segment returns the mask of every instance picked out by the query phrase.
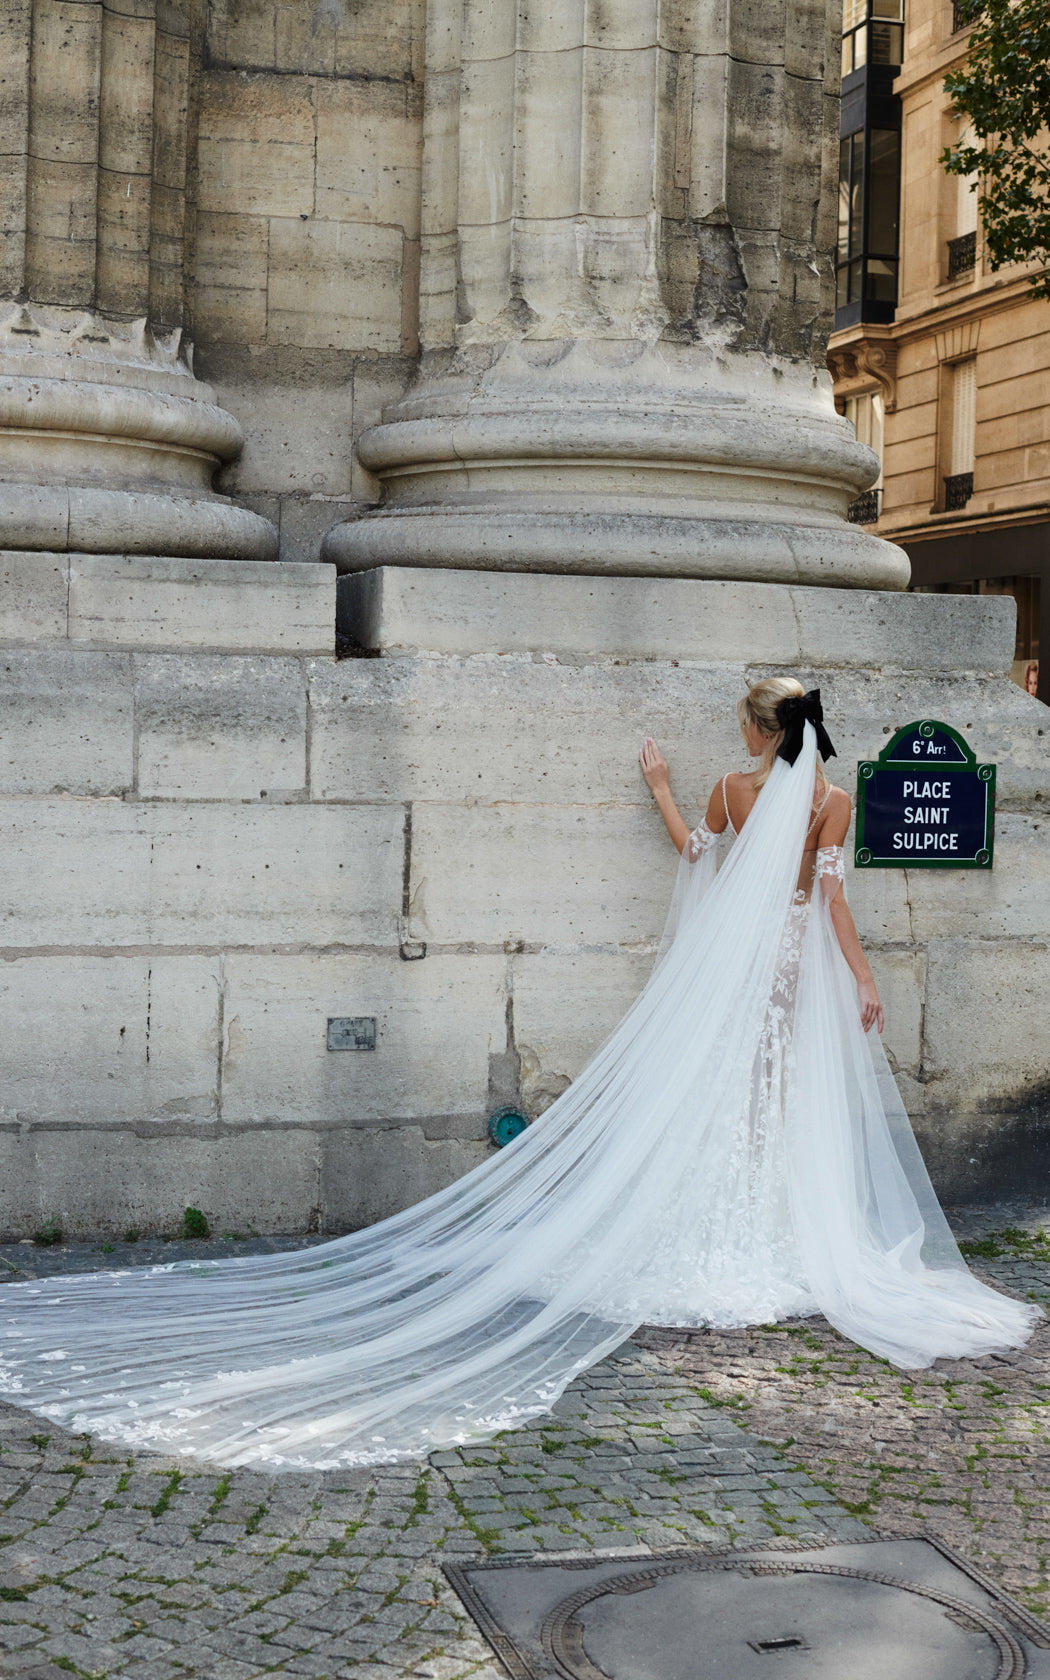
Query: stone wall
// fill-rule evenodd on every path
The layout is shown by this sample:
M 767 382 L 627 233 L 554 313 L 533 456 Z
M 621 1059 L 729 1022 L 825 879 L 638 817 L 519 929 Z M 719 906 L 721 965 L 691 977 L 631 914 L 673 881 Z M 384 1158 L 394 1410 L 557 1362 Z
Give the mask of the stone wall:
M 747 680 L 784 669 L 812 677 L 825 691 L 845 786 L 895 724 L 942 716 L 998 764 L 1001 819 L 992 875 L 865 875 L 854 885 L 862 932 L 890 1004 L 888 1044 L 940 1185 L 956 1195 L 1028 1174 L 1045 1147 L 1047 1079 L 1040 1047 L 1050 946 L 1044 711 L 1004 679 L 1012 648 L 1007 603 L 907 597 L 905 556 L 844 520 L 876 461 L 835 413 L 821 364 L 834 155 L 835 0 L 586 6 L 545 0 L 21 0 L 4 23 L 14 69 L 0 112 L 10 164 L 0 313 L 0 682 L 8 727 L 0 757 L 4 934 L 0 941 L 0 1229 L 20 1236 L 54 1215 L 68 1232 L 119 1234 L 172 1227 L 188 1203 L 222 1231 L 362 1225 L 418 1198 L 484 1157 L 486 1115 L 509 1100 L 539 1113 L 581 1067 L 648 973 L 676 862 L 635 765 L 646 732 L 674 764 L 676 792 L 696 814 L 718 775 L 741 762 L 734 703 Z M 328 1051 L 330 1016 L 374 1017 L 375 1051 Z M 336 661 L 337 563 L 340 623 L 359 657 Z
M 403 391 L 414 370 L 418 336 L 424 17 L 423 0 L 393 7 L 334 0 L 308 5 L 220 0 L 208 10 L 198 138 L 199 196 L 190 306 L 199 366 L 246 428 L 246 444 L 240 459 L 225 470 L 219 485 L 279 526 L 281 559 L 316 562 L 324 533 L 338 520 L 378 500 L 378 482 L 356 460 L 355 441 Z
M 697 814 L 718 774 L 743 763 L 733 708 L 747 680 L 787 668 L 822 684 L 844 786 L 896 725 L 929 714 L 959 725 L 982 758 L 998 761 L 1000 810 L 994 873 L 868 872 L 851 882 L 851 898 L 888 1007 L 887 1044 L 938 1182 L 954 1195 L 1019 1179 L 1045 1149 L 1043 1027 L 1050 974 L 1050 882 L 1043 815 L 1046 711 L 1000 675 L 1011 651 L 1008 603 L 685 580 L 506 577 L 486 586 L 460 573 L 415 571 L 346 579 L 341 586 L 379 658 L 332 659 L 335 578 L 331 567 L 41 556 L 3 572 L 1 673 L 7 729 L 0 784 L 6 882 L 0 994 L 0 1226 L 20 1236 L 51 1216 L 82 1234 L 171 1228 L 187 1204 L 203 1207 L 217 1229 L 351 1228 L 413 1201 L 484 1157 L 487 1113 L 512 1099 L 538 1114 L 567 1084 L 646 979 L 677 861 L 635 765 L 640 737 L 653 732 L 667 751 L 682 807 Z M 325 1022 L 337 1014 L 377 1018 L 375 1052 L 328 1052 Z

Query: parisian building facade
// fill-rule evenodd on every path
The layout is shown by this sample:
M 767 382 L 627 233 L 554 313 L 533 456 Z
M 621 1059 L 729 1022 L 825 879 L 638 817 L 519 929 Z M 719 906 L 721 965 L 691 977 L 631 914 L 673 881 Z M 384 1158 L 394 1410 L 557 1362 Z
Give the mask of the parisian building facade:
M 1009 596 L 1016 604 L 1017 621 L 1012 678 L 1050 702 L 1050 659 L 1039 654 L 1050 645 L 1050 303 L 1031 298 L 1024 265 L 991 270 L 982 241 L 978 197 L 972 181 L 945 173 L 939 161 L 943 149 L 969 138 L 943 86 L 944 76 L 965 63 L 969 32 L 954 0 L 845 0 L 836 315 L 829 356 L 839 407 L 883 459 L 880 480 L 851 509 L 851 518 L 902 545 L 910 557 L 914 589 Z

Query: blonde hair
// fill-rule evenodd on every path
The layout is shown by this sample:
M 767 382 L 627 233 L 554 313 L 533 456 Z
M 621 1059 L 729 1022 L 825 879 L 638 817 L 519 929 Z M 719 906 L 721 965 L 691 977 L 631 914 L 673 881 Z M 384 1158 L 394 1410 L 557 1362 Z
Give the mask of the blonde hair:
M 760 789 L 771 773 L 779 747 L 783 740 L 786 732 L 777 719 L 776 710 L 781 701 L 790 697 L 802 697 L 805 691 L 801 683 L 794 678 L 776 677 L 761 680 L 750 688 L 747 694 L 738 703 L 737 710 L 742 734 L 749 724 L 757 729 L 762 736 L 767 738 L 758 769 L 753 778 L 756 789 Z M 817 769 L 822 782 L 826 784 L 823 764 L 818 754 Z

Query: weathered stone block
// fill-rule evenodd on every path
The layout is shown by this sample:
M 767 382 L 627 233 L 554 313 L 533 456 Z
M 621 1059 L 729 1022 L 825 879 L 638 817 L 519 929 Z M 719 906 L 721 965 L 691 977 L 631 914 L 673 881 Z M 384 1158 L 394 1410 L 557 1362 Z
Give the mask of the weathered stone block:
M 270 222 L 264 216 L 199 212 L 196 221 L 195 313 L 202 332 L 210 342 L 260 343 L 266 336 L 266 289 Z M 251 442 L 255 429 L 248 423 L 246 440 Z
M 275 7 L 270 0 L 215 0 L 206 13 L 207 22 L 208 46 L 214 62 L 230 67 L 248 66 L 268 68 L 274 65 L 275 24 L 278 12 L 287 8 Z
M 237 414 L 245 428 L 246 442 L 240 458 L 227 469 L 221 487 L 239 495 L 246 493 L 341 495 L 350 492 L 353 448 L 353 364 L 346 358 L 320 352 L 300 353 L 272 350 L 260 367 L 239 358 L 216 383 L 222 399 Z M 330 525 L 340 516 L 338 508 L 331 512 Z M 295 368 L 287 366 L 288 355 L 295 356 Z
M 18 551 L 0 551 L 0 640 L 5 644 L 61 638 L 66 636 L 68 586 L 67 557 L 61 554 Z
M 481 803 L 529 799 L 572 806 L 619 802 L 640 806 L 660 828 L 636 759 L 643 737 L 654 734 L 672 762 L 675 794 L 686 811 L 702 814 L 717 776 L 740 762 L 742 750 L 734 707 L 746 684 L 742 668 L 564 664 L 512 657 L 498 661 L 464 659 L 319 662 L 311 666 L 311 784 L 317 797 L 447 800 Z
M 317 128 L 316 153 L 316 212 L 326 221 L 393 224 L 401 228 L 409 238 L 418 238 L 420 221 L 421 109 L 420 92 L 411 85 L 337 80 L 329 84 L 317 83 L 314 92 Z M 353 135 L 353 144 L 348 146 L 347 135 Z
M 895 1073 L 917 1078 L 922 1065 L 923 1053 L 922 1031 L 925 990 L 925 955 L 923 951 L 872 950 L 867 953 L 885 1013 L 884 1049 Z
M 0 807 L 9 893 L 3 930 L 4 945 L 17 948 L 60 947 L 272 945 L 394 944 L 401 900 L 403 815 L 400 808 L 182 804 L 134 805 L 117 800 L 40 800 L 11 801 Z
M 285 497 L 280 509 L 280 551 L 282 561 L 295 564 L 315 564 L 319 561 L 325 535 L 335 520 L 352 516 L 355 505 L 348 494 L 345 500 L 319 493 L 303 497 Z
M 799 655 L 798 627 L 789 590 L 776 586 L 669 579 L 577 577 L 414 568 L 377 568 L 339 581 L 340 622 L 361 646 L 391 650 L 424 649 L 441 653 L 514 652 L 571 653 L 648 660 L 676 658 L 710 662 L 794 663 Z
M 1024 938 L 985 943 L 973 938 L 932 939 L 929 945 L 924 1028 L 927 1110 L 1011 1110 L 1025 1106 L 1040 1091 L 1045 1101 L 1050 1080 L 1046 1030 L 1046 1002 L 1050 985 L 1050 943 Z
M 308 215 L 314 210 L 314 119 L 309 86 L 283 77 L 263 76 L 242 79 L 215 72 L 203 76 L 198 140 L 199 204 L 202 211 L 285 217 Z
M 427 937 L 438 943 L 636 943 L 653 939 L 663 927 L 674 876 L 675 853 L 645 809 L 517 805 L 477 807 L 418 806 L 414 812 L 411 880 L 413 909 Z
M 402 894 L 402 809 L 381 806 L 321 807 L 315 805 L 251 806 L 208 804 L 145 807 L 151 852 L 150 936 L 160 944 L 328 946 L 342 944 L 394 945 Z
M 273 344 L 400 353 L 402 341 L 401 292 L 404 236 L 401 229 L 344 221 L 304 221 L 275 218 L 270 223 L 268 309 L 268 338 Z
M 272 799 L 306 791 L 306 696 L 300 660 L 161 655 L 141 657 L 138 662 L 138 791 L 140 796 L 170 799 Z
M 530 651 L 614 656 L 623 659 L 669 659 L 784 666 L 881 668 L 906 671 L 913 683 L 927 673 L 1003 670 L 1012 653 L 1013 623 L 1011 603 L 959 596 L 930 596 L 693 579 L 601 578 L 384 567 L 348 576 L 340 582 L 340 615 L 343 626 L 363 647 L 460 653 Z
M 67 648 L 7 649 L 0 660 L 0 692 L 5 720 L 5 749 L 0 760 L 0 794 L 119 795 L 132 786 L 134 775 L 134 702 L 131 660 L 129 655 L 77 652 Z
M 1015 608 L 1010 600 L 946 595 L 928 596 L 892 592 L 849 590 L 845 596 L 836 590 L 796 587 L 789 593 L 798 616 L 799 662 L 808 665 L 878 665 L 885 669 L 907 671 L 913 683 L 927 673 L 1000 672 L 1012 656 Z
M 502 956 L 433 955 L 408 963 L 391 950 L 364 954 L 232 955 L 226 961 L 225 1013 L 227 1041 L 223 1070 L 223 1116 L 229 1120 L 360 1125 L 367 1122 L 460 1114 L 483 1116 L 488 1092 L 489 1056 L 506 1050 L 505 960 Z M 326 1040 L 328 1017 L 375 1016 L 378 1038 L 375 1051 L 327 1051 Z
M 981 1113 L 957 1108 L 947 1112 L 939 1110 L 915 1120 L 916 1137 L 938 1196 L 945 1204 L 974 1202 L 981 1203 L 1032 1195 L 1032 1186 L 1045 1183 L 1050 1167 L 1050 1127 L 1047 1123 L 1047 1106 L 1045 1089 L 1041 1101 L 1029 1102 L 1017 1110 Z
M 0 824 L 5 862 L 5 898 L 1 940 L 7 948 L 139 946 L 150 939 L 150 839 L 147 810 L 116 799 L 14 799 L 0 804 Z
M 1035 939 L 1050 937 L 1050 838 L 1045 817 L 1003 812 L 997 814 L 993 866 L 991 870 L 944 871 L 923 869 L 908 871 L 908 891 L 914 937 L 920 941 L 967 936 L 974 939 Z
M 217 1109 L 220 965 L 217 958 L 152 953 L 132 956 L 33 956 L 0 964 L 0 1119 L 60 1126 L 78 1122 L 104 1127 L 131 1120 L 212 1119 Z
M 654 958 L 652 952 L 576 952 L 571 954 L 543 951 L 513 957 L 513 1001 L 515 1046 L 520 1057 L 522 1092 L 530 1116 L 542 1113 L 579 1073 L 633 1002 L 652 973 Z
M 329 653 L 334 644 L 334 567 L 245 561 L 198 561 L 173 558 L 96 554 L 70 556 L 69 633 L 72 640 L 127 647 L 298 653 Z
M 358 1229 L 412 1206 L 459 1178 L 489 1157 L 493 1146 L 487 1140 L 428 1139 L 419 1127 L 406 1126 L 374 1132 L 359 1128 L 331 1128 L 321 1135 L 322 1162 L 321 1175 L 324 1228 L 332 1233 Z
M 186 1205 L 201 1208 L 215 1231 L 302 1232 L 318 1214 L 320 1148 L 316 1134 L 303 1130 L 225 1132 L 218 1137 L 209 1129 L 86 1130 L 73 1126 L 23 1132 L 0 1130 L 0 1224 L 6 1237 L 26 1236 L 44 1220 L 57 1216 L 65 1234 L 74 1239 L 98 1236 L 122 1237 L 131 1228 L 147 1235 L 179 1230 Z

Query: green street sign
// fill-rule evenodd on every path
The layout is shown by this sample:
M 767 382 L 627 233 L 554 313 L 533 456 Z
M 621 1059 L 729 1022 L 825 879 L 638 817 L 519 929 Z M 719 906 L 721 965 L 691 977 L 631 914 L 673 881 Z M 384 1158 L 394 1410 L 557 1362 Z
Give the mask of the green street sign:
M 906 725 L 895 733 L 877 760 L 859 763 L 858 776 L 855 864 L 859 868 L 992 868 L 993 856 L 996 766 L 978 763 L 959 731 L 932 719 Z

